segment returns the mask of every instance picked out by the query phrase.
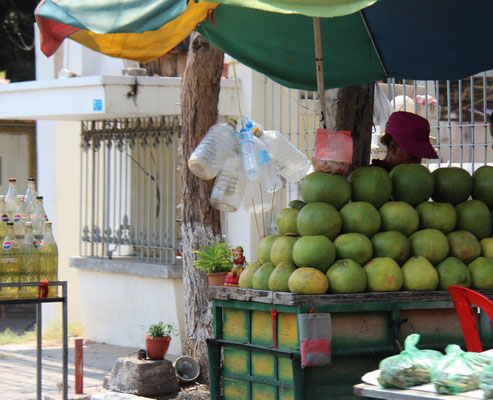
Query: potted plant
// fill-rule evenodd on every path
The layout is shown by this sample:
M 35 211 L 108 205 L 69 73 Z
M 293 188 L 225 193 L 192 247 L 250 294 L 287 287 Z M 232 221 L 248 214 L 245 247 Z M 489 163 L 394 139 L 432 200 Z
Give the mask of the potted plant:
M 148 358 L 154 360 L 163 360 L 168 350 L 171 339 L 171 335 L 176 336 L 180 334 L 173 324 L 167 324 L 161 321 L 150 325 L 147 330 L 147 334 L 145 335 L 146 345 L 146 349 Z
M 203 246 L 198 250 L 194 251 L 198 256 L 197 260 L 194 262 L 194 266 L 198 269 L 207 273 L 210 286 L 223 286 L 227 273 L 232 269 L 231 252 L 226 243 L 216 243 L 212 246 Z

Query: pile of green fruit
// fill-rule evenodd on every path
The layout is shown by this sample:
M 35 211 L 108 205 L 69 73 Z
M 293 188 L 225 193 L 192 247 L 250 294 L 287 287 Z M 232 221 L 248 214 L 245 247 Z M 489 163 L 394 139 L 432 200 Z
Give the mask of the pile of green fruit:
M 493 248 L 492 227 L 493 187 L 493 166 L 482 166 L 471 175 L 466 170 L 453 167 L 436 169 L 432 174 L 425 166 L 417 164 L 403 164 L 393 169 L 390 174 L 380 167 L 365 167 L 354 170 L 347 178 L 320 172 L 311 173 L 301 183 L 302 200 L 293 201 L 276 216 L 276 224 L 279 235 L 265 236 L 258 245 L 258 263 L 251 263 L 240 277 L 239 287 L 277 291 L 287 291 L 300 294 L 353 293 L 369 291 L 428 290 L 445 290 L 448 285 L 460 285 L 477 289 L 493 289 Z

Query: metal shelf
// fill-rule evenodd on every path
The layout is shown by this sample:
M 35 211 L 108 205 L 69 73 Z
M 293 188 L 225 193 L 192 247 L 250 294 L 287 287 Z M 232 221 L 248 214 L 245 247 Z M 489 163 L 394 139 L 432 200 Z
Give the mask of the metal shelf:
M 9 299 L 0 300 L 0 305 L 19 304 L 36 304 L 37 361 L 37 400 L 42 400 L 42 304 L 47 303 L 62 303 L 62 328 L 63 344 L 62 367 L 63 377 L 62 400 L 68 400 L 68 333 L 67 310 L 67 281 L 57 281 L 55 282 L 49 282 L 48 286 L 62 287 L 62 296 L 52 298 Z M 39 282 L 20 282 L 18 283 L 0 283 L 0 290 L 4 287 L 19 287 L 34 286 L 38 287 L 42 284 Z

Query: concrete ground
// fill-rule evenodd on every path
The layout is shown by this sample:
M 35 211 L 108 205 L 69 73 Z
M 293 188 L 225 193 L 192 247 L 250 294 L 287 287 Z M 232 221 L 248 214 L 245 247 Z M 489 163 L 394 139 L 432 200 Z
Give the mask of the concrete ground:
M 36 399 L 36 348 L 34 343 L 27 345 L 6 345 L 0 346 L 0 400 L 27 400 Z M 116 346 L 104 344 L 92 343 L 84 345 L 84 392 L 95 393 L 102 390 L 103 378 L 110 373 L 115 360 L 119 357 L 126 356 L 138 350 L 134 348 Z M 43 377 L 42 393 L 44 399 L 47 394 L 55 395 L 61 392 L 62 374 L 62 347 L 52 347 L 43 349 L 43 367 L 42 371 Z M 74 352 L 73 343 L 69 347 L 69 396 L 74 393 Z M 165 357 L 172 360 L 176 357 L 170 356 Z

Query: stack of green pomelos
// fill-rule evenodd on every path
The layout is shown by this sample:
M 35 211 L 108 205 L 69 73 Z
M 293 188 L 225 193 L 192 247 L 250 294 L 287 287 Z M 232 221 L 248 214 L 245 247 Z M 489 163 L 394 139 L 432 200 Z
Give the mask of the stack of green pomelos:
M 320 172 L 311 173 L 301 183 L 302 200 L 293 201 L 276 216 L 276 224 L 279 235 L 265 236 L 258 245 L 258 263 L 250 263 L 240 278 L 239 287 L 290 292 L 301 294 L 354 293 L 367 291 L 432 290 L 445 290 L 448 285 L 460 285 L 477 289 L 493 289 L 493 247 L 492 228 L 493 188 L 493 166 L 482 166 L 471 175 L 467 170 L 455 167 L 439 168 L 431 172 L 425 166 L 416 164 L 403 164 L 393 169 L 390 174 L 380 167 L 365 167 L 354 170 L 347 178 Z

